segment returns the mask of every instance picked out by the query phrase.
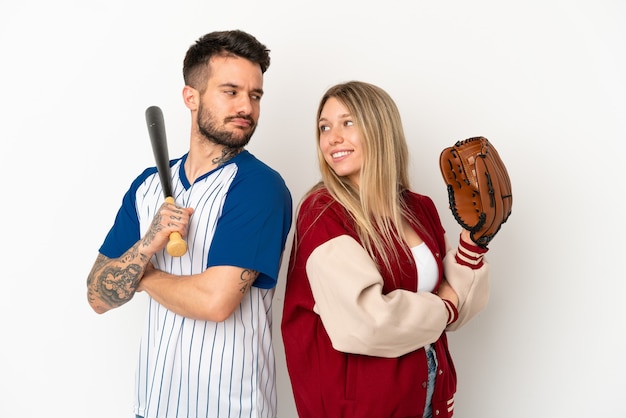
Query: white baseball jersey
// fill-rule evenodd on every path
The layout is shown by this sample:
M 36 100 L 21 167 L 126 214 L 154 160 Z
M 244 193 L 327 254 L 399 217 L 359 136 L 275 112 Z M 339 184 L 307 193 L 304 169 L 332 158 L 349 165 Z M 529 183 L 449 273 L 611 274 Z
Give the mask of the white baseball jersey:
M 291 226 L 292 202 L 290 193 L 279 174 L 244 150 L 224 165 L 189 183 L 184 171 L 185 156 L 172 162 L 173 192 L 177 205 L 194 208 L 187 237 L 188 252 L 180 257 L 172 257 L 164 250 L 152 258 L 156 268 L 177 275 L 198 274 L 210 266 L 229 265 L 260 271 L 260 275 L 231 317 L 220 323 L 190 319 L 176 314 L 150 298 L 148 311 L 138 359 L 135 413 L 146 418 L 195 417 L 276 417 L 275 365 L 272 344 L 272 299 L 287 235 Z M 156 168 L 149 168 L 137 177 L 126 194 L 115 221 L 99 251 L 104 255 L 111 258 L 119 257 L 147 231 L 154 216 L 163 201 L 162 189 Z

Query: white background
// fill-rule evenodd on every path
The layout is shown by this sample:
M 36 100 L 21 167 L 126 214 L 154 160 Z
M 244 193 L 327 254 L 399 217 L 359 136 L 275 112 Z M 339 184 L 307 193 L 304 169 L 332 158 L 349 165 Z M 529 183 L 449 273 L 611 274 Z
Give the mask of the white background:
M 143 111 L 156 104 L 164 110 L 171 158 L 188 150 L 189 114 L 182 102 L 182 60 L 187 47 L 207 31 L 239 28 L 251 32 L 271 49 L 272 64 L 266 75 L 260 125 L 248 149 L 283 174 L 296 202 L 318 178 L 314 144 L 315 112 L 319 98 L 329 85 L 355 78 L 380 85 L 394 97 L 402 113 L 410 146 L 413 189 L 432 196 L 452 239 L 459 230 L 448 209 L 446 191 L 438 169 L 438 152 L 460 139 L 483 134 L 493 142 L 510 171 L 514 194 L 513 213 L 491 245 L 492 291 L 489 306 L 470 324 L 450 337 L 459 377 L 455 416 L 460 418 L 595 417 L 625 418 L 626 375 L 624 240 L 624 140 L 626 136 L 626 2 L 617 0 L 543 1 L 301 1 L 43 1 L 0 0 L 0 172 L 5 198 L 0 206 L 3 227 L 0 317 L 0 417 L 131 418 L 132 383 L 145 299 L 141 295 L 121 308 L 98 317 L 86 303 L 85 279 L 131 179 L 153 162 Z M 285 279 L 281 275 L 274 306 L 280 418 L 296 417 L 285 365 L 279 328 Z

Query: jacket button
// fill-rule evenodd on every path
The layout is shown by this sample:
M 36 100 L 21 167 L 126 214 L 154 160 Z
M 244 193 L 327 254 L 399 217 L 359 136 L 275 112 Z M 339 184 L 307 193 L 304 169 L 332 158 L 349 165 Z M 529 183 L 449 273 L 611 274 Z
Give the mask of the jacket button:
M 439 369 L 438 374 L 441 375 L 443 374 L 443 370 L 441 369 Z
M 440 411 L 439 413 L 439 410 L 436 410 L 434 411 L 435 415 L 439 415 Z
M 422 384 L 423 389 L 424 388 L 427 388 L 427 383 L 425 380 Z

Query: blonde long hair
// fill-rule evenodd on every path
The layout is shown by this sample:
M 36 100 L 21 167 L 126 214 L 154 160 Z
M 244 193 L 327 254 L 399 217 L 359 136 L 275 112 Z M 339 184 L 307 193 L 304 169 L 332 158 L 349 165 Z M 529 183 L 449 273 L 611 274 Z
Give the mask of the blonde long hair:
M 402 226 L 402 219 L 406 218 L 419 225 L 407 208 L 401 193 L 410 189 L 408 170 L 409 154 L 400 114 L 396 104 L 389 94 L 380 87 L 360 81 L 351 81 L 330 87 L 323 96 L 318 107 L 316 123 L 319 119 L 325 103 L 333 97 L 340 101 L 349 111 L 360 136 L 364 156 L 360 174 L 360 186 L 355 185 L 346 177 L 339 177 L 326 162 L 320 148 L 320 132 L 317 128 L 317 150 L 322 183 L 333 198 L 339 202 L 349 213 L 355 222 L 356 230 L 365 248 L 373 259 L 377 259 L 376 252 L 384 256 L 382 262 L 389 268 L 389 259 L 383 255 L 390 251 L 398 257 L 394 242 L 406 242 Z M 322 184 L 318 184 L 313 189 L 319 188 Z

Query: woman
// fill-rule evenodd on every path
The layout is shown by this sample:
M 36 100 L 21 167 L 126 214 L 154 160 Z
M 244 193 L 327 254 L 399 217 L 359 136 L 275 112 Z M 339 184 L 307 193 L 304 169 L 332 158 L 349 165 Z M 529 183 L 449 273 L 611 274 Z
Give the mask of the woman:
M 460 328 L 486 306 L 489 291 L 488 266 L 483 257 L 486 250 L 471 242 L 468 231 L 462 231 L 456 249 L 449 246 L 436 208 L 430 198 L 411 191 L 408 178 L 408 149 L 399 112 L 392 98 L 382 88 L 363 82 L 353 81 L 331 87 L 322 98 L 318 108 L 317 148 L 322 180 L 304 196 L 299 208 L 287 280 L 283 317 L 281 326 L 288 368 L 299 418 L 336 418 L 449 417 L 453 416 L 456 374 L 447 343 L 446 332 Z

